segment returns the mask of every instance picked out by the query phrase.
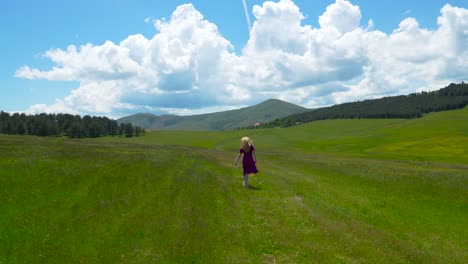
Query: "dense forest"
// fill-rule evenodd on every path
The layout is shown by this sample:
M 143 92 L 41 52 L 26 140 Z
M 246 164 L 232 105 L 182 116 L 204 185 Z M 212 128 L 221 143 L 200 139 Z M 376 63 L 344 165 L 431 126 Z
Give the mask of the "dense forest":
M 16 113 L 12 114 L 0 111 L 0 133 L 7 134 L 32 135 L 43 136 L 60 136 L 64 135 L 73 138 L 99 137 L 108 135 L 113 136 L 123 136 L 127 137 L 140 136 L 144 134 L 145 130 L 138 126 L 134 126 L 130 123 L 124 123 L 118 124 L 117 121 L 104 117 L 92 117 L 88 115 L 82 117 L 78 115 L 64 114 L 43 114 L 29 115 Z
M 364 118 L 416 118 L 420 117 L 425 113 L 464 108 L 468 103 L 468 84 L 463 82 L 459 84 L 451 84 L 446 87 L 436 91 L 428 92 L 414 93 L 407 95 L 403 95 L 341 104 L 317 109 L 275 120 L 256 127 L 287 127 L 292 125 L 320 120 L 345 118 L 343 119 Z

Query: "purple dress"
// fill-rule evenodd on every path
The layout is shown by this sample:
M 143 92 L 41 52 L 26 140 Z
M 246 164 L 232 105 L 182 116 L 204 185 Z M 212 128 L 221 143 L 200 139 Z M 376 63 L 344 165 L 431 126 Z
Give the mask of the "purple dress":
M 250 145 L 250 148 L 248 152 L 247 152 L 242 148 L 240 148 L 240 153 L 243 153 L 243 174 L 245 175 L 253 173 L 258 173 L 255 162 L 253 157 L 253 153 L 252 153 L 255 149 L 253 145 Z

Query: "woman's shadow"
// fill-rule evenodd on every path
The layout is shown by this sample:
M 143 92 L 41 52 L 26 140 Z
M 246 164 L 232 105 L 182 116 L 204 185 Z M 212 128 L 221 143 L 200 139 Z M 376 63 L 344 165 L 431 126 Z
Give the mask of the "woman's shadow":
M 255 186 L 249 185 L 248 185 L 247 189 L 257 191 L 261 190 L 261 188 Z

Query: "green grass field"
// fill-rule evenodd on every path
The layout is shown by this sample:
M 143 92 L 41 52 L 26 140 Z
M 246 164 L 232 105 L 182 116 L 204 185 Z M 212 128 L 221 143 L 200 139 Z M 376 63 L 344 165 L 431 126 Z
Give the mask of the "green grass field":
M 152 131 L 140 138 L 103 138 L 82 140 L 0 135 L 0 263 L 298 263 L 468 263 L 468 151 L 468 108 L 429 114 L 420 119 L 356 120 L 336 120 L 320 121 L 285 129 L 226 131 Z M 261 173 L 250 178 L 251 189 L 242 188 L 242 168 L 232 166 L 243 135 L 251 136 L 257 149 L 258 167 Z

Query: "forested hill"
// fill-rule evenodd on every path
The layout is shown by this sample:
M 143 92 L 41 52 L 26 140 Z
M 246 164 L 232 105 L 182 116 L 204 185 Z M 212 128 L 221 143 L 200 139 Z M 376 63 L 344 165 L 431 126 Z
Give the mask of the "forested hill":
M 316 109 L 279 119 L 263 124 L 262 127 L 285 127 L 300 123 L 304 123 L 319 120 L 345 118 L 345 119 L 360 118 L 415 118 L 420 117 L 425 113 L 464 108 L 468 103 L 468 84 L 463 82 L 459 84 L 451 84 L 446 87 L 436 91 L 428 92 L 414 93 L 407 95 L 403 95 L 341 104 L 323 108 Z
M 82 117 L 80 115 L 62 114 L 46 114 L 46 113 L 31 115 L 27 115 L 23 113 L 18 113 L 10 114 L 0 110 L 0 134 L 21 135 L 52 136 L 67 136 L 73 138 L 81 138 L 92 137 L 92 138 L 109 135 L 114 136 L 121 136 L 125 135 L 126 137 L 139 136 L 144 134 L 145 130 L 139 126 L 135 126 L 130 123 L 122 123 L 118 124 L 116 120 L 113 120 L 106 117 L 99 117 L 86 115 Z

